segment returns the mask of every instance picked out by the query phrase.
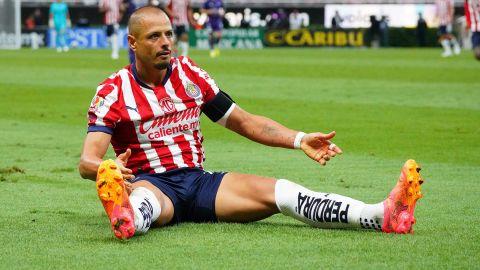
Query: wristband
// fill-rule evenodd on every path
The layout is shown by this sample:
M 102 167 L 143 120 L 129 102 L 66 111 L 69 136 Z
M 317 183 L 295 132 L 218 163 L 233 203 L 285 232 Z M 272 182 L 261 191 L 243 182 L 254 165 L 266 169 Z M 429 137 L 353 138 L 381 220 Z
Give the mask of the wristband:
M 298 132 L 295 137 L 294 142 L 294 149 L 299 149 L 301 145 L 301 142 L 303 138 L 306 134 L 307 133 L 302 132 Z

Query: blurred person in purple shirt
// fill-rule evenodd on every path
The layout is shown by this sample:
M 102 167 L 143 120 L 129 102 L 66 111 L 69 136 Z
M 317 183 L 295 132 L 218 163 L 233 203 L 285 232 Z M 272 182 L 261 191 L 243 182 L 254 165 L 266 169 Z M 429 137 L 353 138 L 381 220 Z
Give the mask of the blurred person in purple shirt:
M 220 42 L 222 36 L 223 24 L 223 17 L 225 13 L 224 6 L 222 0 L 206 0 L 201 8 L 201 12 L 208 15 L 207 27 L 210 32 L 209 36 L 210 56 L 213 58 L 219 56 L 220 52 L 218 46 Z

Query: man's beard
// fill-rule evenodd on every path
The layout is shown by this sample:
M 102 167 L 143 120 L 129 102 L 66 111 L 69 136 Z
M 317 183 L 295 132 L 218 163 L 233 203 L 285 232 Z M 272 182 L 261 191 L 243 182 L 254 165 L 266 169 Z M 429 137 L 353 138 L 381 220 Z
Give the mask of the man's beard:
M 169 64 L 170 63 L 156 63 L 158 64 L 154 64 L 154 67 L 159 70 L 162 70 L 167 68 Z
M 154 66 L 156 69 L 161 70 L 166 69 L 168 66 L 170 61 L 168 61 L 164 63 L 163 62 L 159 63 L 155 63 Z M 163 49 L 162 51 L 157 53 L 156 56 L 156 57 L 160 57 L 166 53 L 170 53 L 170 50 L 166 48 L 161 48 Z M 169 60 L 172 58 L 168 57 Z

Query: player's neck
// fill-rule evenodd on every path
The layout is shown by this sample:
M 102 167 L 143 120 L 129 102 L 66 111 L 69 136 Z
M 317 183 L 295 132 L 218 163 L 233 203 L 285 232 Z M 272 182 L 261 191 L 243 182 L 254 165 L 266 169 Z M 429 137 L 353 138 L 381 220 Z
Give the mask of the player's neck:
M 147 85 L 152 88 L 154 88 L 162 83 L 165 77 L 167 72 L 167 68 L 163 69 L 149 68 L 147 68 L 143 65 L 137 62 L 136 64 L 136 68 L 138 76 L 141 81 Z

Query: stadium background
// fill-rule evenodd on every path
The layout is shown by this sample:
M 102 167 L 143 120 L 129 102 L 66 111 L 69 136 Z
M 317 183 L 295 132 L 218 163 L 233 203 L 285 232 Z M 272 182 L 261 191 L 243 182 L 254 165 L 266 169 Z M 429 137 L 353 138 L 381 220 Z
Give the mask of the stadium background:
M 263 221 L 246 224 L 183 224 L 155 230 L 127 242 L 116 241 L 92 182 L 81 179 L 77 169 L 81 147 L 86 131 L 86 112 L 99 82 L 129 62 L 124 49 L 119 60 L 110 60 L 109 49 L 72 49 L 67 54 L 44 48 L 34 50 L 24 48 L 19 50 L 0 50 L 0 177 L 0 255 L 1 269 L 140 269 L 449 269 L 478 269 L 480 264 L 478 199 L 480 168 L 480 99 L 479 64 L 467 49 L 456 57 L 442 58 L 440 48 L 320 49 L 269 48 L 246 50 L 222 50 L 222 56 L 212 59 L 205 50 L 192 49 L 189 56 L 210 74 L 247 111 L 271 117 L 292 128 L 307 131 L 337 131 L 335 142 L 343 148 L 344 154 L 325 167 L 319 166 L 297 151 L 266 147 L 251 142 L 205 119 L 201 121 L 207 158 L 206 169 L 244 172 L 294 180 L 314 190 L 339 193 L 370 203 L 384 199 L 394 184 L 404 161 L 414 157 L 421 165 L 425 182 L 416 212 L 415 235 L 397 235 L 351 230 L 318 230 L 281 215 L 276 215 Z M 100 17 L 95 3 L 71 2 L 73 24 L 84 10 L 93 26 L 100 26 Z M 38 5 L 42 10 L 45 24 L 49 2 L 22 2 L 23 19 Z M 327 0 L 317 5 L 310 2 L 298 8 L 317 14 L 320 24 Z M 292 4 L 271 1 L 270 6 L 292 9 Z M 268 8 L 255 6 L 252 0 L 251 9 L 267 13 Z M 461 2 L 457 1 L 457 15 L 462 16 Z M 0 26 L 6 19 L 0 15 Z M 113 152 L 109 151 L 108 158 L 114 158 Z M 372 3 L 401 3 L 380 1 Z
M 246 12 L 257 14 L 265 26 L 257 27 L 247 27 L 251 29 L 256 29 L 260 36 L 261 44 L 257 45 L 253 43 L 240 44 L 239 47 L 256 48 L 263 46 L 276 46 L 266 41 L 265 35 L 271 28 L 271 14 L 283 10 L 287 16 L 294 8 L 308 17 L 308 29 L 313 32 L 318 31 L 329 32 L 329 27 L 325 25 L 329 18 L 325 18 L 326 14 L 326 6 L 342 4 L 389 4 L 398 5 L 413 4 L 419 6 L 434 4 L 434 0 L 420 1 L 398 1 L 392 0 L 374 1 L 317 0 L 301 1 L 284 0 L 276 1 L 265 1 L 224 1 L 228 13 L 231 13 L 232 19 L 236 14 L 236 19 L 240 20 L 239 16 L 245 16 Z M 42 0 L 28 0 L 21 3 L 22 41 L 22 46 L 27 47 L 31 45 L 31 38 L 29 33 L 33 31 L 40 35 L 39 46 L 49 46 L 48 19 L 48 9 L 51 2 Z M 97 6 L 97 1 L 91 0 L 78 1 L 74 0 L 67 0 L 74 28 L 80 26 L 87 27 L 96 31 L 93 35 L 104 35 L 102 28 L 102 18 Z M 411 25 L 407 27 L 389 27 L 388 32 L 389 39 L 388 46 L 395 47 L 412 47 L 417 45 L 415 33 L 415 27 Z M 38 25 L 32 30 L 26 29 L 24 22 L 36 9 L 40 9 L 42 25 Z M 353 31 L 357 38 L 363 41 L 359 46 L 368 46 L 369 40 L 368 27 L 348 29 L 346 35 Z M 435 24 L 429 26 L 426 36 L 426 47 L 432 47 L 439 46 L 437 39 L 437 29 Z M 463 1 L 455 0 L 456 7 L 455 14 L 460 18 L 463 14 Z M 196 45 L 195 30 L 191 29 L 191 43 L 192 47 L 205 48 L 205 43 Z M 461 23 L 457 23 L 454 28 L 458 36 L 463 36 Z M 197 14 L 202 1 L 195 0 L 191 2 Z M 319 46 L 338 46 L 337 42 L 325 42 Z M 103 40 L 95 46 L 101 47 L 107 47 L 107 42 Z M 238 29 L 238 25 L 230 28 L 228 20 L 224 20 L 226 27 L 232 29 Z M 93 45 L 75 44 L 72 46 L 88 47 Z M 127 18 L 122 19 L 121 25 L 125 27 Z M 124 42 L 121 46 L 126 48 L 126 38 L 123 38 Z M 468 38 L 459 38 L 466 41 L 468 48 Z M 228 40 L 230 34 L 227 29 L 226 35 Z M 233 33 L 233 40 L 239 34 Z M 379 18 L 381 14 L 373 14 Z M 80 35 L 86 35 L 84 30 Z M 200 32 L 197 36 L 205 35 Z M 346 46 L 353 46 L 347 42 Z M 125 34 L 125 28 L 121 33 Z M 284 28 L 288 28 L 288 24 Z M 310 46 L 303 44 L 302 46 Z

